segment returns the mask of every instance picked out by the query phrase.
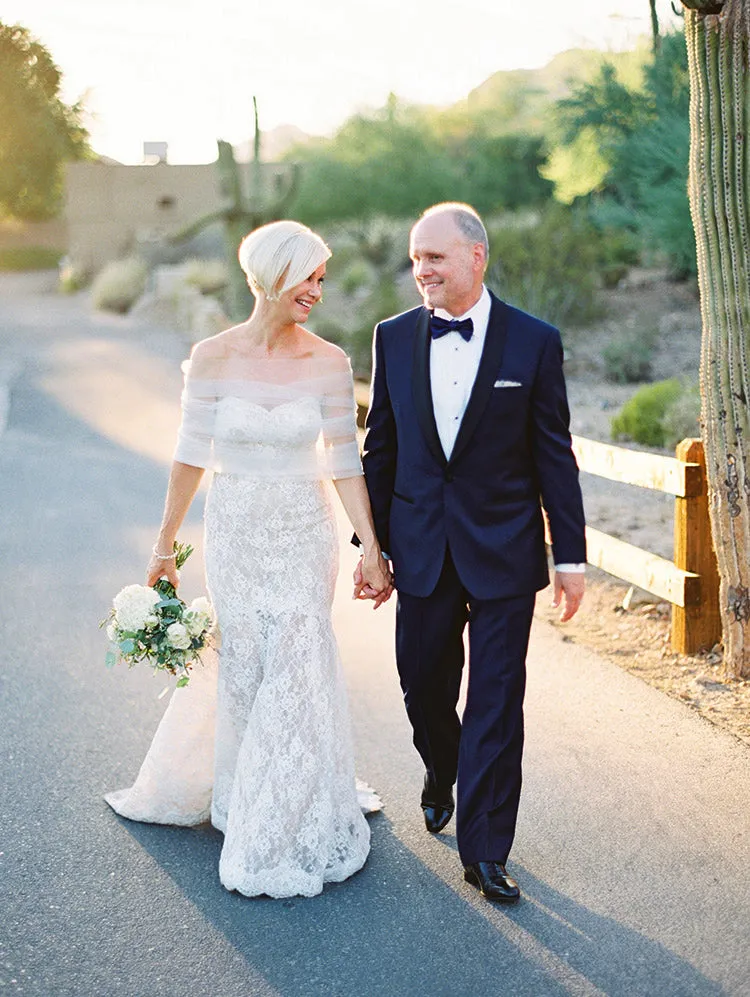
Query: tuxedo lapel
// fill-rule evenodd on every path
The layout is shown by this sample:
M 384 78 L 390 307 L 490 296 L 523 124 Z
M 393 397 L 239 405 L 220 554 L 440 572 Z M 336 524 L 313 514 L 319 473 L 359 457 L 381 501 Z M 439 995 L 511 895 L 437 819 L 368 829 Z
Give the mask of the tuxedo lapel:
M 413 378 L 413 397 L 417 419 L 430 453 L 442 468 L 448 463 L 439 438 L 434 413 L 430 379 L 430 333 L 429 324 L 430 312 L 423 307 L 417 319 L 414 341 Z
M 489 321 L 483 350 L 477 374 L 452 452 L 450 462 L 455 461 L 470 439 L 489 401 L 497 373 L 502 360 L 507 332 L 507 309 L 504 303 L 493 295 Z

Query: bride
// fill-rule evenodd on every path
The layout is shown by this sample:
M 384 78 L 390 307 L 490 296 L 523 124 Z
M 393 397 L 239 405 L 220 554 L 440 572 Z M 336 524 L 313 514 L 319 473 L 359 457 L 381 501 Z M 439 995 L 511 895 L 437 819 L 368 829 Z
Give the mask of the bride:
M 249 896 L 265 894 L 275 897 L 318 894 L 325 883 L 345 880 L 363 866 L 369 850 L 369 830 L 356 789 L 346 693 L 330 619 L 338 559 L 336 531 L 324 479 L 332 479 L 345 510 L 364 547 L 361 591 L 378 605 L 392 594 L 391 580 L 376 539 L 356 441 L 351 367 L 345 353 L 301 327 L 321 295 L 329 249 L 319 236 L 294 221 L 279 221 L 254 230 L 242 243 L 238 256 L 257 301 L 250 319 L 196 345 L 186 366 L 182 422 L 168 487 L 162 524 L 146 573 L 149 586 L 165 575 L 176 587 L 178 579 L 172 552 L 175 539 L 206 468 L 214 471 L 205 509 L 205 558 L 207 582 L 221 634 L 218 664 L 208 656 L 192 670 L 190 684 L 174 693 L 133 787 L 104 797 L 116 812 L 133 820 L 189 825 L 209 819 L 225 835 L 219 866 L 221 884 Z

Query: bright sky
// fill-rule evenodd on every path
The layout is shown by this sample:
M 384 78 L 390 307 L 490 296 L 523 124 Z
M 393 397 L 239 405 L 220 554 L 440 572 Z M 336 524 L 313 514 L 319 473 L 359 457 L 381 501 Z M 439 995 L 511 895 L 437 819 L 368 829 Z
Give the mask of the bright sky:
M 460 99 L 498 69 L 541 67 L 556 53 L 580 45 L 622 50 L 650 31 L 649 0 L 449 0 L 379 0 L 379 4 L 342 0 L 123 0 L 0 0 L 0 21 L 25 25 L 46 45 L 64 74 L 64 98 L 70 102 L 84 95 L 94 149 L 128 164 L 141 162 L 143 140 L 169 142 L 169 162 L 209 162 L 215 159 L 217 137 L 236 143 L 246 140 L 252 133 L 252 95 L 257 95 L 263 129 L 290 122 L 313 134 L 328 133 L 358 108 L 382 106 L 391 90 L 408 101 L 441 105 Z M 668 0 L 658 0 L 657 7 L 663 26 L 677 22 Z

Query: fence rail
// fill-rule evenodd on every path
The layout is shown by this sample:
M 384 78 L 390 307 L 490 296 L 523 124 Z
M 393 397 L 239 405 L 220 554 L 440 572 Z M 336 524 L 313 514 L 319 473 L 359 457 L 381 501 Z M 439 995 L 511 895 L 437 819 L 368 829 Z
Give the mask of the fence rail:
M 674 533 L 674 555 L 671 561 L 590 527 L 586 528 L 589 563 L 672 604 L 671 646 L 678 653 L 691 653 L 714 646 L 721 638 L 718 571 L 711 538 L 703 446 L 699 439 L 684 440 L 677 446 L 675 458 L 632 450 L 573 435 L 573 448 L 581 471 L 614 481 L 663 492 L 675 496 Z M 359 425 L 363 425 L 368 403 L 368 387 L 358 382 L 356 389 Z
M 714 645 L 722 637 L 719 609 L 719 579 L 711 538 L 703 443 L 697 439 L 684 440 L 677 446 L 675 458 L 635 451 L 574 436 L 573 447 L 581 470 L 611 480 L 664 492 L 675 496 L 674 532 L 674 557 L 670 561 L 591 528 L 587 528 L 588 559 L 590 563 L 657 596 L 672 604 L 671 641 L 673 650 L 683 653 L 692 653 Z

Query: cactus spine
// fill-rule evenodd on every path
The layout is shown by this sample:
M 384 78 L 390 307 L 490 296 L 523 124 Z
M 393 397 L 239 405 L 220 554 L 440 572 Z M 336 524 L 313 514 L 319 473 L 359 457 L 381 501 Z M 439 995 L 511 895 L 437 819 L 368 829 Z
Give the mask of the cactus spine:
M 750 39 L 750 0 L 683 0 L 691 86 L 691 140 L 689 194 L 698 250 L 698 271 L 703 327 L 700 376 L 703 436 L 706 454 L 712 531 L 721 581 L 720 596 L 725 664 L 728 675 L 750 677 L 750 472 L 748 467 L 750 379 L 750 217 L 747 196 L 750 165 L 750 78 L 747 73 Z

